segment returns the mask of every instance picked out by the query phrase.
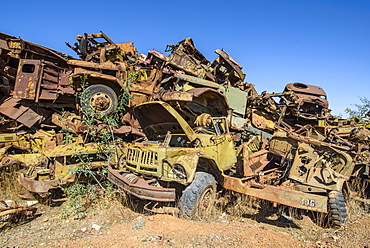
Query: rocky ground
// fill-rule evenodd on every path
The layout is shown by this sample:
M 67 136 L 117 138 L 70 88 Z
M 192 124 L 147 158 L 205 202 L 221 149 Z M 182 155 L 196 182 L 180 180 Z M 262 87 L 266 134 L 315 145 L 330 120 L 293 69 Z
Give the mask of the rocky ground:
M 160 214 L 140 213 L 132 210 L 120 202 L 116 201 L 99 203 L 89 207 L 87 214 L 84 218 L 78 219 L 71 217 L 62 220 L 61 215 L 67 206 L 65 201 L 52 207 L 40 204 L 35 205 L 38 209 L 35 217 L 11 225 L 0 230 L 0 247 L 152 247 L 370 247 L 370 216 L 356 207 L 351 207 L 351 214 L 348 222 L 342 228 L 336 229 L 323 228 L 314 223 L 310 217 L 304 215 L 299 218 L 281 217 L 275 213 L 259 212 L 245 214 L 225 212 L 218 210 L 208 220 L 196 221 L 182 218 L 169 214 Z M 18 205 L 25 204 L 26 201 L 18 200 Z

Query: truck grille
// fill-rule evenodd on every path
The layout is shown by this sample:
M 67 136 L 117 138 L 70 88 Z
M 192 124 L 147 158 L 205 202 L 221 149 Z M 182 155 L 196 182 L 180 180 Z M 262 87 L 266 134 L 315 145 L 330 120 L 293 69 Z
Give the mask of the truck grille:
M 128 166 L 139 170 L 152 171 L 154 172 L 157 171 L 158 160 L 158 156 L 157 152 L 149 151 L 142 150 L 137 148 L 130 148 L 128 149 L 127 158 L 127 164 Z

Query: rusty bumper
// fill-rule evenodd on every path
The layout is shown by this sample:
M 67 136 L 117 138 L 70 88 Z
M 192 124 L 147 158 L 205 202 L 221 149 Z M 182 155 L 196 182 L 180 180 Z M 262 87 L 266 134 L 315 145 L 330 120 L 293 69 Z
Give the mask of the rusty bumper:
M 223 176 L 221 184 L 224 188 L 240 193 L 244 194 L 269 201 L 278 203 L 284 205 L 302 209 L 327 213 L 327 205 L 328 199 L 326 196 L 318 195 L 282 188 L 276 186 L 264 185 L 261 188 L 253 187 L 250 185 L 244 183 L 240 178 L 236 178 L 228 176 Z
M 20 182 L 24 187 L 27 190 L 31 192 L 38 193 L 47 193 L 51 187 L 52 185 L 52 181 L 39 181 L 31 179 L 27 179 L 22 172 L 19 172 L 19 178 Z
M 164 188 L 153 186 L 149 184 L 150 181 L 143 178 L 127 172 L 114 169 L 110 167 L 108 169 L 108 180 L 128 193 L 137 197 L 144 200 L 150 200 L 164 202 L 171 202 L 175 201 L 176 197 L 175 188 Z

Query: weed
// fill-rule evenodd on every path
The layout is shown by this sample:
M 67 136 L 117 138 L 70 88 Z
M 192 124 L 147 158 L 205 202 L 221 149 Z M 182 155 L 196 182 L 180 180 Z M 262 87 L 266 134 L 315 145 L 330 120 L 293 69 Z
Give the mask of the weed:
M 77 183 L 65 189 L 65 191 L 68 197 L 65 208 L 64 206 L 61 213 L 61 218 L 66 218 L 70 216 L 73 216 L 78 219 L 83 217 L 85 213 L 84 212 L 90 203 L 91 204 L 93 201 L 98 199 L 98 195 L 96 191 L 96 186 L 89 184 L 81 184 Z
M 14 164 L 14 165 L 2 167 L 0 169 L 0 199 L 15 200 L 15 196 L 22 194 L 25 192 L 24 188 L 18 183 L 16 183 L 18 178 L 17 172 L 20 168 L 19 164 Z
M 247 195 L 241 194 L 226 190 L 224 190 L 217 201 L 218 208 L 222 209 L 222 211 L 226 212 L 231 215 L 237 217 L 253 216 L 261 210 L 264 210 L 263 205 L 262 207 L 263 202 L 262 200 Z
M 107 169 L 106 167 L 97 168 L 93 166 L 95 161 L 107 161 L 116 155 L 115 146 L 120 140 L 115 137 L 112 130 L 119 125 L 120 117 L 128 104 L 130 97 L 128 87 L 136 78 L 135 74 L 128 78 L 124 83 L 127 87 L 121 88 L 121 93 L 118 98 L 118 103 L 113 113 L 107 115 L 103 115 L 97 112 L 90 102 L 89 87 L 87 75 L 84 75 L 81 79 L 81 85 L 82 91 L 79 95 L 82 117 L 82 123 L 89 127 L 84 132 L 83 143 L 94 143 L 96 150 L 95 154 L 87 154 L 86 151 L 79 149 L 83 144 L 74 143 L 71 147 L 73 153 L 72 157 L 77 164 L 69 170 L 67 174 L 76 174 L 78 179 L 87 178 L 86 184 L 77 183 L 64 189 L 68 199 L 62 211 L 62 218 L 70 217 L 83 218 L 88 207 L 101 201 L 105 207 L 108 205 L 108 200 L 114 195 L 113 186 L 106 181 Z M 67 138 L 66 143 L 76 142 L 76 139 L 71 138 L 71 130 L 63 130 L 64 136 Z

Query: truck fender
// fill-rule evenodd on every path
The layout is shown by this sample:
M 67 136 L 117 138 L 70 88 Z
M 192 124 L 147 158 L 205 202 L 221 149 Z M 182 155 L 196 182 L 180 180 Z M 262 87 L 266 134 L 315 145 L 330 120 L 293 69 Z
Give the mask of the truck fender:
M 199 152 L 195 152 L 193 153 L 187 154 L 179 156 L 176 160 L 172 160 L 168 159 L 164 161 L 170 164 L 172 168 L 172 170 L 175 170 L 186 173 L 186 183 L 191 183 L 194 178 L 196 169 L 198 164 L 200 154 Z

